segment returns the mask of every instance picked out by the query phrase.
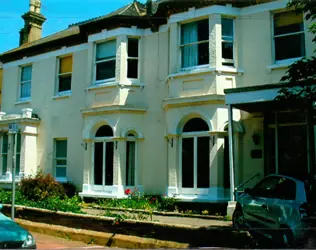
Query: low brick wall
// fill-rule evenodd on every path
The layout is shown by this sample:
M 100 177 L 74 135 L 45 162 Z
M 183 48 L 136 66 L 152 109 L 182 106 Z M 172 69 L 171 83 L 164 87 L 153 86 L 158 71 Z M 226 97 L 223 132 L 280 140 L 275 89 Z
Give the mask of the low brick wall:
M 62 226 L 72 228 L 90 230 L 100 232 L 115 234 L 129 235 L 168 241 L 172 241 L 182 243 L 188 243 L 190 247 L 217 246 L 225 247 L 244 248 L 246 244 L 250 243 L 251 239 L 245 231 L 244 233 L 234 231 L 232 227 L 200 227 L 184 225 L 165 224 L 157 222 L 146 221 L 124 220 L 117 225 L 113 225 L 114 218 L 72 213 L 58 212 L 35 208 L 30 208 L 22 206 L 16 206 L 16 218 L 36 222 Z M 10 216 L 11 209 L 10 205 L 4 205 L 2 212 L 8 216 Z

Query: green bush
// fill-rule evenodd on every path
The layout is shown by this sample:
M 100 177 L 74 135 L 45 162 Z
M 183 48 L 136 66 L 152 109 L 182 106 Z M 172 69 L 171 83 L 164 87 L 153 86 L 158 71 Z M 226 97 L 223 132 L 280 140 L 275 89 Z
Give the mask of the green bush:
M 23 196 L 32 201 L 42 201 L 50 197 L 55 197 L 64 198 L 66 195 L 64 187 L 53 178 L 50 174 L 44 175 L 44 174 L 41 170 L 36 173 L 35 177 L 31 177 L 33 176 L 23 178 L 20 183 L 19 188 Z
M 77 190 L 76 186 L 73 183 L 69 182 L 65 182 L 67 183 L 62 183 L 62 185 L 65 191 L 65 193 L 67 196 L 67 197 L 71 198 L 75 196 L 77 194 Z

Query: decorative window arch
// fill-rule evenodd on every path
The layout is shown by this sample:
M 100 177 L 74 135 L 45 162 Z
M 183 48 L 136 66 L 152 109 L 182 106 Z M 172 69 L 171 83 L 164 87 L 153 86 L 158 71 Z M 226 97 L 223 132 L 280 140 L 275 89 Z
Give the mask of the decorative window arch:
M 113 132 L 112 128 L 108 125 L 102 125 L 101 128 L 100 126 L 96 132 L 95 137 L 113 137 Z
M 180 140 L 180 162 L 181 160 L 180 169 L 180 188 L 182 191 L 186 190 L 190 193 L 192 192 L 196 194 L 200 191 L 198 190 L 207 189 L 210 187 L 210 152 L 211 148 L 209 131 L 209 127 L 206 121 L 201 118 L 192 118 L 185 123 L 182 129 Z

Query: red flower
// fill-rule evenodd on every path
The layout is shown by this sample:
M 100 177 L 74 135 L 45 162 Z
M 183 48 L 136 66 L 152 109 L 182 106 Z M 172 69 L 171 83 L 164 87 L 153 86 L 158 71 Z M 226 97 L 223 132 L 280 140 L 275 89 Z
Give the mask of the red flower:
M 155 201 L 157 199 L 154 197 L 153 196 L 152 201 Z
M 115 224 L 118 225 L 119 225 L 119 222 L 117 220 Z
M 125 191 L 125 195 L 129 195 L 131 192 L 131 190 L 130 189 L 126 189 Z

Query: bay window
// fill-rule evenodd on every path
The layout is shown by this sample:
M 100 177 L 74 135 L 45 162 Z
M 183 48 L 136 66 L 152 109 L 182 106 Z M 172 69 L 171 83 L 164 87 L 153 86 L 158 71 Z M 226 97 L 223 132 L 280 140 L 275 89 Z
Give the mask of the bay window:
M 275 59 L 276 61 L 281 60 L 301 57 L 305 56 L 305 44 L 304 25 L 303 16 L 302 14 L 298 14 L 294 11 L 285 12 L 279 13 L 274 14 L 274 41 Z
M 181 62 L 182 68 L 187 68 L 201 65 L 205 65 L 209 64 L 209 19 L 204 19 L 206 20 L 202 20 L 181 25 L 181 42 L 180 46 L 181 50 Z
M 100 82 L 107 80 L 114 80 L 115 76 L 116 62 L 116 40 L 112 40 L 106 42 L 100 43 L 96 45 L 96 50 L 95 71 L 95 79 L 97 83 Z

